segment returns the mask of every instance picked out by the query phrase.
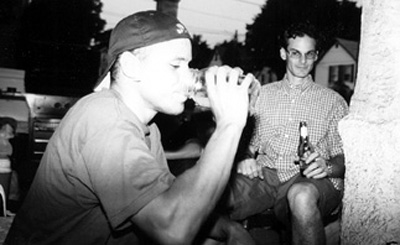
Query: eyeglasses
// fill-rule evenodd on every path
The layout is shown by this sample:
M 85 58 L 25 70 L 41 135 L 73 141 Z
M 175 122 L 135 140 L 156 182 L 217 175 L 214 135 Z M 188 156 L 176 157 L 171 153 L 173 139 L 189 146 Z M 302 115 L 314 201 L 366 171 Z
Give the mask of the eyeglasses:
M 298 60 L 303 56 L 303 54 L 297 50 L 286 50 L 286 51 L 290 58 Z M 305 54 L 304 55 L 307 60 L 315 60 L 317 58 L 318 52 L 316 51 L 310 51 Z

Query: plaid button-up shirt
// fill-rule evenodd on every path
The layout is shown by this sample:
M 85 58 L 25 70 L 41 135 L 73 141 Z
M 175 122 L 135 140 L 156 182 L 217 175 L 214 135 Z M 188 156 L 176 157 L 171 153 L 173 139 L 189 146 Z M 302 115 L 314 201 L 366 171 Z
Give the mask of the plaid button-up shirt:
M 297 153 L 297 149 L 299 141 L 299 121 L 306 121 L 308 126 L 309 139 L 317 152 L 325 159 L 329 159 L 339 154 L 343 154 L 342 141 L 338 131 L 338 123 L 344 116 L 348 114 L 348 106 L 345 100 L 338 94 L 332 90 L 314 83 L 310 75 L 301 86 L 295 87 L 290 85 L 286 77 L 280 81 L 264 85 L 261 90 L 259 98 L 256 105 L 255 122 L 255 129 L 251 144 L 258 153 L 257 162 L 263 166 L 275 169 L 281 182 L 285 182 L 294 176 L 299 172 L 299 166 L 294 163 L 294 157 Z M 339 178 L 330 178 L 335 188 L 339 190 L 343 189 L 343 180 Z

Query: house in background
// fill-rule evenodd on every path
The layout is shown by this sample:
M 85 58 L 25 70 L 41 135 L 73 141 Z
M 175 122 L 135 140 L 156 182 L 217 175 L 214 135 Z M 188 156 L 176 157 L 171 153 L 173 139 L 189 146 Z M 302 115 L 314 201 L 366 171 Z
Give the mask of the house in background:
M 353 92 L 356 81 L 357 67 L 359 47 L 359 42 L 337 38 L 335 42 L 327 52 L 325 52 L 319 60 L 315 67 L 315 79 L 316 83 L 332 88 L 344 96 L 348 102 Z
M 263 85 L 274 82 L 278 80 L 277 74 L 274 72 L 272 68 L 268 66 L 265 66 L 260 69 L 262 70 L 255 71 L 254 74 L 259 82 Z

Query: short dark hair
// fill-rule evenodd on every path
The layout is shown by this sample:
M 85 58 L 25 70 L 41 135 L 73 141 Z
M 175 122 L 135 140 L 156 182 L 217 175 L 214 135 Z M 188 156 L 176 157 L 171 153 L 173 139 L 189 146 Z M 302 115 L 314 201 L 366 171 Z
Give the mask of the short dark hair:
M 290 38 L 303 37 L 306 35 L 312 38 L 316 41 L 316 50 L 319 51 L 320 49 L 320 38 L 319 33 L 314 25 L 309 22 L 298 22 L 290 25 L 285 29 L 279 39 L 279 43 L 282 48 L 286 49 L 288 46 L 288 41 Z

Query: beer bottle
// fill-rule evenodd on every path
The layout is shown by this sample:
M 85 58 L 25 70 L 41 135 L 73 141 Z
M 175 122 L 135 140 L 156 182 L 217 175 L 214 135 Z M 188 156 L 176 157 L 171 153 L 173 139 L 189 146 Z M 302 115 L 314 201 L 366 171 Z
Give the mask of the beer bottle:
M 312 150 L 309 142 L 309 138 L 308 133 L 307 124 L 305 121 L 301 121 L 299 127 L 300 136 L 299 139 L 299 143 L 297 151 L 297 154 L 299 158 L 298 163 L 300 167 L 300 172 L 302 176 L 304 176 L 303 172 L 307 167 L 307 165 L 305 161 L 306 158 Z

